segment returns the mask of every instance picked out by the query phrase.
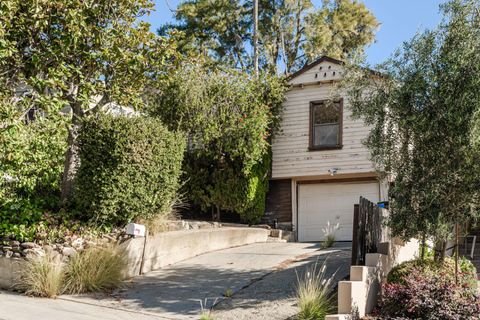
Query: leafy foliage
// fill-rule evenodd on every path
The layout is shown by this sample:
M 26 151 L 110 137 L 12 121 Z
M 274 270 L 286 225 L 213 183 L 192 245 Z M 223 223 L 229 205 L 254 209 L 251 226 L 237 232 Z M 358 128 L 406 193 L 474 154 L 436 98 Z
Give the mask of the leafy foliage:
M 106 115 L 100 115 L 83 120 L 79 140 L 81 165 L 78 172 L 78 183 L 75 192 L 75 201 L 82 218 L 103 224 L 121 225 L 136 219 L 151 219 L 156 215 L 169 213 L 170 205 L 176 194 L 179 184 L 179 179 L 185 144 L 184 135 L 168 131 L 158 120 L 142 117 L 130 117 Z
M 354 114 L 362 118 L 372 129 L 366 142 L 378 170 L 386 174 L 391 182 L 390 191 L 390 224 L 393 234 L 407 239 L 418 236 L 433 236 L 443 240 L 451 233 L 454 224 L 478 218 L 480 165 L 478 148 L 472 148 L 478 136 L 475 130 L 480 104 L 480 3 L 475 0 L 453 0 L 442 5 L 444 20 L 436 29 L 418 34 L 380 68 L 382 76 L 374 75 L 369 70 L 352 68 L 346 80 L 351 87 L 350 100 Z
M 423 319 L 427 320 L 472 319 L 478 319 L 480 310 L 480 300 L 476 291 L 456 285 L 441 273 L 424 273 L 417 269 L 413 269 L 410 273 L 403 278 L 404 283 L 387 283 L 383 285 L 382 292 L 382 296 L 378 312 L 382 319 Z
M 405 278 L 415 270 L 422 272 L 422 274 L 439 274 L 450 281 L 455 283 L 455 261 L 451 258 L 447 258 L 443 261 L 439 262 L 434 260 L 433 257 L 428 259 L 417 259 L 404 262 L 394 267 L 389 273 L 387 277 L 387 282 L 392 283 L 405 284 L 406 282 Z M 469 287 L 473 289 L 477 288 L 477 272 L 475 266 L 467 259 L 464 258 L 460 260 L 459 267 L 459 280 L 461 285 L 465 287 Z
M 163 82 L 150 113 L 158 117 L 173 130 L 182 130 L 188 134 L 188 146 L 184 164 L 186 193 L 195 204 L 200 205 L 204 210 L 215 208 L 239 213 L 245 222 L 257 222 L 264 212 L 265 196 L 268 186 L 268 174 L 270 167 L 270 155 L 269 138 L 279 126 L 281 115 L 281 107 L 284 97 L 285 86 L 283 80 L 266 76 L 257 80 L 235 70 L 209 70 L 201 65 L 189 65 L 177 71 L 167 82 Z
M 148 13 L 153 7 L 153 3 L 148 0 L 15 0 L 2 0 L 0 6 L 0 91 L 14 97 L 19 88 L 25 91 L 37 109 L 47 114 L 54 115 L 66 106 L 70 108 L 68 144 L 61 187 L 63 202 L 71 195 L 76 170 L 78 166 L 78 150 L 76 140 L 81 119 L 85 116 L 97 112 L 112 102 L 125 106 L 136 108 L 142 105 L 141 95 L 150 81 L 159 77 L 165 65 L 174 53 L 175 45 L 167 40 L 156 36 L 149 31 L 149 24 L 140 22 L 138 18 Z
M 363 47 L 374 40 L 374 31 L 379 24 L 363 3 L 350 0 L 323 0 L 321 8 L 317 9 L 310 0 L 259 0 L 259 39 L 261 63 L 266 71 L 277 71 L 277 65 L 284 64 L 287 74 L 322 55 L 328 55 L 338 58 L 344 58 L 355 51 L 362 51 Z M 248 49 L 252 43 L 252 11 L 253 1 L 228 1 L 191 0 L 182 2 L 176 10 L 177 24 L 163 26 L 158 32 L 163 35 L 168 35 L 169 31 L 176 29 L 184 32 L 188 35 L 183 42 L 183 50 L 197 48 L 197 52 L 206 53 L 215 60 L 233 67 L 247 68 L 252 65 L 252 58 Z
M 19 109 L 11 100 L 6 99 L 0 102 L 0 236 L 16 238 L 20 240 L 30 240 L 38 227 L 37 222 L 42 219 L 43 212 L 56 209 L 60 194 L 59 178 L 63 168 L 63 160 L 66 147 L 66 141 L 67 131 L 64 125 L 66 121 L 61 117 L 40 117 L 31 123 L 23 109 Z M 34 109 L 30 109 L 30 115 L 34 116 Z

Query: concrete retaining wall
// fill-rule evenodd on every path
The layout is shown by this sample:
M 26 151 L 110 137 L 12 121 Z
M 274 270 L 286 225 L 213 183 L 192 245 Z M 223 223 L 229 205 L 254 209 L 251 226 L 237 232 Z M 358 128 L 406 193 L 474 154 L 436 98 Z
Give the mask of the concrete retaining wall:
M 12 289 L 18 282 L 19 273 L 22 268 L 22 264 L 26 261 L 22 259 L 0 257 L 0 288 L 5 289 Z
M 128 258 L 128 268 L 125 276 L 131 277 L 157 269 L 207 252 L 259 242 L 266 242 L 271 231 L 259 228 L 233 227 L 231 228 L 212 228 L 193 230 L 188 230 L 174 231 L 161 233 L 151 237 L 140 237 L 127 240 L 122 245 L 126 250 Z M 25 260 L 21 259 L 0 257 L 0 288 L 7 289 L 12 289 L 18 281 L 19 273 Z M 142 262 L 142 256 L 144 256 L 143 265 Z
M 145 238 L 135 238 L 128 240 L 122 244 L 127 250 L 129 264 L 127 274 L 129 277 L 134 276 L 154 270 L 207 252 L 259 242 L 266 242 L 270 232 L 269 230 L 258 228 L 217 228 L 213 229 L 205 229 L 182 231 L 176 231 L 161 233 L 151 237 L 147 237 L 144 251 Z M 142 267 L 142 255 L 145 250 L 144 257 Z

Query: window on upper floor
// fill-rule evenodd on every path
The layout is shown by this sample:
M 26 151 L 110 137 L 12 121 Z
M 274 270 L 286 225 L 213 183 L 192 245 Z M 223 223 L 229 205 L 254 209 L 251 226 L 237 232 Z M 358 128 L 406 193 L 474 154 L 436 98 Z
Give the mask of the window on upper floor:
M 343 99 L 333 101 L 330 100 L 314 101 L 310 103 L 310 137 L 309 150 L 319 150 L 338 149 L 342 148 L 342 128 L 343 106 Z

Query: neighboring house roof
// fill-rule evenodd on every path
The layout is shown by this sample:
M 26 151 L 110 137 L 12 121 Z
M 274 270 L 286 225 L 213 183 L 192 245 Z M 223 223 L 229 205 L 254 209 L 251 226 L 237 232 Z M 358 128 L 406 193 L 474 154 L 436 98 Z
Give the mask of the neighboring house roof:
M 313 68 L 323 62 L 329 62 L 340 65 L 343 65 L 344 63 L 343 61 L 339 60 L 327 56 L 323 56 L 306 65 L 299 70 L 292 74 L 288 77 L 288 81 L 296 77 Z

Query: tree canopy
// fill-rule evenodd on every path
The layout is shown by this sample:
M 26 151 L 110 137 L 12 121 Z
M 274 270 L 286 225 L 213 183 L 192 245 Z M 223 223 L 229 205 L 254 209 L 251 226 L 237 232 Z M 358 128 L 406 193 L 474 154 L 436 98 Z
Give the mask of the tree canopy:
M 220 210 L 238 213 L 244 222 L 258 222 L 264 212 L 270 165 L 270 138 L 279 124 L 281 116 L 281 108 L 286 87 L 283 80 L 276 77 L 270 77 L 263 74 L 257 79 L 243 72 L 233 69 L 214 69 L 195 63 L 185 65 L 172 74 L 159 88 L 150 105 L 150 114 L 161 119 L 172 130 L 181 130 L 188 135 L 188 144 L 184 162 L 185 180 L 185 194 L 191 202 L 199 206 L 205 211 L 214 210 L 216 216 Z
M 480 77 L 480 4 L 479 0 L 452 0 L 441 6 L 444 19 L 436 29 L 419 33 L 404 45 L 393 57 L 380 67 L 381 75 L 373 75 L 369 70 L 352 67 L 346 80 L 351 86 L 350 97 L 354 114 L 373 127 L 366 143 L 379 170 L 387 175 L 390 182 L 391 212 L 390 225 L 394 234 L 408 238 L 416 236 L 433 236 L 437 239 L 445 239 L 453 230 L 454 224 L 474 220 L 479 217 L 480 155 L 479 151 Z
M 373 15 L 362 3 L 355 0 L 323 0 L 321 8 L 315 8 L 311 0 L 259 0 L 259 30 L 260 64 L 264 70 L 276 72 L 283 67 L 287 74 L 295 71 L 307 63 L 322 55 L 327 55 L 341 59 L 345 58 L 357 51 L 362 51 L 364 46 L 374 41 L 374 33 L 379 24 Z M 190 0 L 181 3 L 175 12 L 177 23 L 164 25 L 159 30 L 160 35 L 166 35 L 173 29 L 184 31 L 187 36 L 183 41 L 184 50 L 195 48 L 200 52 L 208 55 L 216 61 L 232 67 L 247 68 L 252 65 L 251 47 L 252 43 L 252 1 L 208 0 Z
M 142 95 L 148 82 L 158 76 L 158 71 L 170 58 L 175 46 L 167 40 L 159 37 L 149 31 L 149 25 L 138 20 L 140 16 L 147 14 L 153 7 L 152 1 L 144 0 L 5 0 L 0 2 L 0 90 L 7 96 L 14 97 L 19 88 L 24 88 L 26 93 L 17 106 L 20 110 L 22 103 L 27 110 L 34 104 L 36 109 L 46 115 L 54 116 L 67 105 L 70 110 L 68 144 L 62 183 L 62 194 L 64 201 L 71 194 L 75 172 L 78 166 L 77 133 L 82 118 L 94 113 L 110 103 L 137 108 L 143 104 Z

